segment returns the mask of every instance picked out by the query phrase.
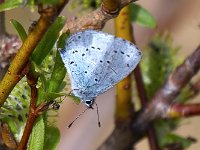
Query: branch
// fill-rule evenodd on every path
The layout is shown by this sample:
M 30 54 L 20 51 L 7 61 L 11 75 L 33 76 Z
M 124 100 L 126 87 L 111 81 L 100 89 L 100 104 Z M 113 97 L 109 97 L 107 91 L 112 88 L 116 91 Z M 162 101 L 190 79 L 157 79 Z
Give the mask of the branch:
M 144 84 L 142 77 L 142 75 L 141 70 L 139 64 L 134 71 L 134 73 L 137 89 L 140 100 L 142 107 L 143 108 L 147 105 L 148 101 L 148 100 Z M 147 135 L 149 143 L 149 145 L 151 149 L 152 150 L 159 150 L 160 148 L 159 149 L 157 138 L 155 133 L 156 133 L 153 125 L 150 124 L 148 127 L 147 131 Z
M 134 110 L 133 104 L 131 100 L 132 94 L 132 82 L 131 75 L 128 76 L 117 84 L 116 87 L 116 103 L 115 116 L 115 120 L 116 124 L 124 124 L 125 122 L 129 124 L 130 124 L 130 120 L 132 119 Z M 116 19 L 115 20 L 115 35 L 124 39 L 131 41 L 133 41 L 132 30 L 131 25 L 131 21 L 129 17 L 129 9 L 128 7 L 124 7 L 120 12 L 120 13 Z
M 114 15 L 118 13 L 119 13 L 120 4 L 120 0 L 102 0 L 102 8 L 104 11 L 105 12 L 109 14 L 114 14 Z
M 137 1 L 135 0 L 122 0 L 119 6 L 116 10 L 114 14 L 113 12 L 114 8 L 111 8 L 111 10 L 109 10 L 109 7 L 105 7 L 107 8 L 106 11 L 102 8 L 107 4 L 102 3 L 101 8 L 99 8 L 89 14 L 86 15 L 79 18 L 76 18 L 76 17 L 69 20 L 68 19 L 64 28 L 64 31 L 66 31 L 69 29 L 71 33 L 72 33 L 87 29 L 101 30 L 104 26 L 107 21 L 116 17 L 117 16 L 119 11 L 125 6 L 131 3 Z M 118 1 L 116 0 L 112 2 L 114 3 Z M 119 5 L 115 5 L 113 6 L 117 6 Z M 110 1 L 112 0 L 107 0 Z M 104 1 L 105 3 L 105 0 Z
M 21 79 L 24 75 L 23 73 L 22 75 L 23 70 L 27 63 L 31 54 L 41 39 L 44 34 L 48 29 L 53 22 L 54 20 L 59 14 L 64 7 L 68 0 L 63 0 L 59 2 L 59 4 L 53 7 L 46 8 L 42 13 L 41 11 L 41 15 L 34 29 L 29 35 L 26 40 L 21 47 L 11 63 L 9 68 L 8 69 L 8 70 L 0 83 L 0 107 L 3 105 L 6 99 L 12 90 L 15 86 Z
M 167 115 L 168 118 L 185 117 L 198 116 L 200 115 L 200 104 L 172 104 L 168 110 Z
M 163 86 L 158 90 L 150 103 L 144 111 L 139 115 L 137 120 L 134 126 L 137 128 L 136 126 L 140 127 L 145 125 L 152 121 L 153 120 L 160 117 L 167 117 L 167 113 L 169 109 L 171 104 L 172 104 L 174 99 L 176 98 L 180 91 L 191 79 L 198 71 L 200 67 L 200 46 L 188 57 L 187 57 L 183 64 L 177 67 L 171 74 Z
M 29 110 L 29 114 L 27 119 L 25 128 L 23 134 L 22 138 L 17 149 L 18 150 L 22 150 L 26 149 L 27 144 L 32 130 L 35 122 L 37 118 L 41 115 L 43 111 L 47 110 L 48 106 L 52 103 L 42 103 L 38 106 L 36 106 L 37 98 L 38 94 L 38 90 L 36 86 L 37 84 L 38 79 L 31 75 L 30 71 L 27 75 L 28 83 L 29 87 L 30 85 L 31 93 L 31 97 Z
M 27 119 L 26 124 L 22 138 L 17 149 L 18 150 L 22 150 L 26 149 L 27 141 L 28 143 L 29 137 L 30 135 L 35 121 L 38 116 L 38 114 L 36 112 L 36 108 L 37 92 L 37 87 L 36 89 L 37 81 L 39 79 L 37 79 L 33 77 L 32 78 L 29 74 L 27 75 L 28 81 L 28 85 L 30 86 L 31 90 L 31 97 L 29 110 L 29 114 Z

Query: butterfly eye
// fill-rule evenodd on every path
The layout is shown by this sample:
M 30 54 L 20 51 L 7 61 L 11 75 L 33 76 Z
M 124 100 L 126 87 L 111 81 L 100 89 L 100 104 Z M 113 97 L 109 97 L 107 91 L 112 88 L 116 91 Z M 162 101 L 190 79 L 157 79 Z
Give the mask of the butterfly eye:
M 95 101 L 91 100 L 86 100 L 85 103 L 89 108 L 92 108 L 93 102 Z
M 88 100 L 84 102 L 89 105 L 92 103 L 90 102 L 92 101 Z

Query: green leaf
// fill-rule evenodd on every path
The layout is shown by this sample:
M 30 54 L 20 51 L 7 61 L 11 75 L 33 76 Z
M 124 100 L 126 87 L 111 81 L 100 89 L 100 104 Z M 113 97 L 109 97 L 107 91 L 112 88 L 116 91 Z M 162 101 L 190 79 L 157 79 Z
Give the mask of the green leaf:
M 56 150 L 56 147 L 60 140 L 60 132 L 58 128 L 56 127 L 51 126 L 47 126 L 46 129 L 45 135 L 45 139 L 44 150 Z
M 61 93 L 49 92 L 44 91 L 42 88 L 39 88 L 38 91 L 38 97 L 37 104 L 40 104 L 41 102 L 48 101 L 55 99 L 62 96 L 66 96 L 66 94 L 65 93 Z
M 65 87 L 67 84 L 64 80 L 59 87 L 58 91 L 62 91 Z
M 31 57 L 34 62 L 38 65 L 40 65 L 44 59 L 49 53 L 53 47 L 59 35 L 60 30 L 63 28 L 65 21 L 65 17 L 58 17 L 56 20 L 51 26 L 39 43 L 32 54 L 32 56 Z
M 67 97 L 70 97 L 73 101 L 77 103 L 77 104 L 80 103 L 81 99 L 80 101 L 80 98 L 73 95 L 67 95 Z
M 59 39 L 57 43 L 57 48 L 60 49 L 61 47 L 61 49 L 65 47 L 65 42 L 68 37 L 69 37 L 70 33 L 69 29 L 67 32 L 62 34 Z
M 59 0 L 41 0 L 41 3 L 44 4 L 50 4 L 54 5 L 59 3 Z
M 177 58 L 175 58 L 178 48 L 173 46 L 173 42 L 169 34 L 160 34 L 162 35 L 157 35 L 153 37 L 151 42 L 149 42 L 148 46 L 144 53 L 145 56 L 143 62 L 140 64 L 142 64 L 143 74 L 144 79 L 147 93 L 149 99 L 153 98 L 152 97 L 155 93 L 157 91 L 167 78 L 169 74 L 173 69 L 176 65 Z
M 64 66 L 64 64 L 61 58 L 60 53 L 61 52 L 57 51 L 55 63 L 53 71 L 51 75 L 51 77 L 49 81 L 49 85 L 48 90 L 50 92 L 60 92 L 58 91 L 60 88 L 60 86 L 63 81 L 64 78 L 66 74 L 66 70 Z
M 27 34 L 25 30 L 21 24 L 17 21 L 13 19 L 11 19 L 11 22 L 13 26 L 14 26 L 20 37 L 22 41 L 23 43 L 27 37 Z
M 31 63 L 30 68 L 31 74 L 32 74 L 36 77 L 40 76 L 40 77 L 40 78 L 44 79 L 41 77 L 42 76 L 45 78 L 44 74 L 46 73 L 46 74 L 48 73 L 44 70 L 43 66 L 37 65 L 34 61 L 30 61 Z
M 145 27 L 154 28 L 156 27 L 157 23 L 155 19 L 147 10 L 143 8 L 139 5 L 132 3 L 134 4 L 131 4 L 129 5 L 130 17 L 132 21 L 136 23 Z
M 21 6 L 23 4 L 23 0 L 6 0 L 0 4 L 0 12 L 8 10 Z
M 179 136 L 180 135 L 170 134 L 165 135 L 167 136 L 162 137 L 162 141 L 163 143 L 162 144 L 163 146 L 168 145 L 175 143 L 178 143 L 182 145 L 183 147 L 183 149 L 185 149 L 189 147 L 193 142 L 193 141 L 187 139 Z
M 44 121 L 42 117 L 43 116 L 39 116 L 34 126 L 30 137 L 29 140 L 27 149 L 30 150 L 43 150 L 44 145 L 45 129 Z

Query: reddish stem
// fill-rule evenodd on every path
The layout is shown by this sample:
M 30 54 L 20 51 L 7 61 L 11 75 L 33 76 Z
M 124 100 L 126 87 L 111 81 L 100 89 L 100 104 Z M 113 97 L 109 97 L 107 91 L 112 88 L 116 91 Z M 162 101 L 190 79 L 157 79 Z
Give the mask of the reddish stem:
M 148 102 L 148 100 L 146 92 L 144 85 L 140 68 L 139 64 L 134 71 L 135 78 L 138 92 L 143 109 L 147 104 Z M 149 145 L 151 150 L 158 150 L 160 149 L 158 145 L 158 142 L 156 136 L 154 127 L 151 125 L 149 125 L 147 132 L 148 142 L 149 140 Z
M 37 79 L 31 78 L 31 77 L 27 75 L 28 81 L 28 83 L 31 89 L 31 95 L 29 115 L 27 120 L 26 124 L 22 138 L 20 142 L 17 150 L 22 150 L 26 149 L 26 148 L 29 138 L 30 135 L 35 121 L 38 115 L 35 110 L 36 110 L 36 107 L 37 93 L 36 83 L 37 85 Z
M 169 116 L 167 117 L 184 117 L 199 116 L 200 114 L 200 104 L 173 104 L 170 108 L 168 112 Z
M 27 143 L 29 139 L 32 129 L 37 118 L 46 107 L 46 105 L 42 104 L 39 105 L 41 106 L 36 107 L 37 95 L 37 90 L 36 86 L 38 79 L 30 70 L 29 73 L 28 72 L 27 77 L 28 83 L 31 89 L 31 94 L 30 107 L 29 114 L 24 131 L 23 135 L 18 147 L 18 150 L 22 150 L 26 149 Z M 43 9 L 43 8 L 39 6 L 39 12 L 41 16 L 41 18 L 40 20 L 44 19 L 43 21 L 45 20 L 51 22 L 57 17 L 64 7 L 68 2 L 68 0 L 61 0 L 57 5 Z

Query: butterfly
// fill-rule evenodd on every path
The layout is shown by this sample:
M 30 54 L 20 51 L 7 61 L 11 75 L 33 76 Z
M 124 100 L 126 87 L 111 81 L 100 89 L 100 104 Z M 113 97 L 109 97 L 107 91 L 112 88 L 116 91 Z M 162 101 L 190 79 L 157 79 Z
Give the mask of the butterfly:
M 116 84 L 127 76 L 132 72 L 139 62 L 142 56 L 141 51 L 132 43 L 126 40 L 122 39 L 101 31 L 91 30 L 85 30 L 71 35 L 70 37 L 65 40 L 65 46 L 60 51 L 61 57 L 64 63 L 70 78 L 71 83 L 72 91 L 75 96 L 80 98 L 83 103 L 88 107 L 91 108 L 97 96 L 105 92 L 111 88 Z

